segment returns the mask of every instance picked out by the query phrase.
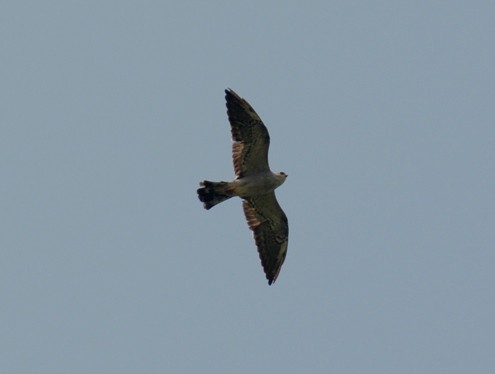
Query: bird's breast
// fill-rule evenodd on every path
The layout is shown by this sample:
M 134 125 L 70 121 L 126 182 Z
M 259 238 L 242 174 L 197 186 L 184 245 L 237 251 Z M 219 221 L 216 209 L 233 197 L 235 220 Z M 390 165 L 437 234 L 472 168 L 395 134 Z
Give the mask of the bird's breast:
M 281 182 L 272 172 L 267 172 L 252 175 L 237 179 L 233 182 L 235 185 L 235 192 L 241 196 L 253 196 L 267 193 L 271 192 L 281 184 Z

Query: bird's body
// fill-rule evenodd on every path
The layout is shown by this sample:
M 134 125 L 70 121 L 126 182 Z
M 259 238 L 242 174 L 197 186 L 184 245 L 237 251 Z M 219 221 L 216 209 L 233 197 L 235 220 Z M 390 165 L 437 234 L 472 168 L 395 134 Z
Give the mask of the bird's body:
M 227 112 L 231 126 L 233 142 L 232 149 L 234 167 L 236 179 L 230 182 L 220 182 L 202 181 L 198 190 L 198 198 L 203 202 L 205 209 L 209 209 L 221 202 L 235 196 L 243 198 L 243 208 L 249 227 L 253 231 L 255 240 L 264 270 L 269 283 L 272 284 L 277 278 L 286 255 L 288 240 L 288 226 L 287 217 L 277 202 L 274 191 L 278 187 L 283 184 L 287 176 L 284 172 L 273 173 L 268 166 L 268 151 L 270 139 L 267 129 L 252 107 L 232 90 L 226 90 Z
M 262 195 L 271 192 L 285 182 L 286 176 L 285 174 L 275 173 L 270 171 L 266 172 L 261 172 L 256 174 L 235 179 L 232 183 L 234 190 L 237 196 L 253 196 Z

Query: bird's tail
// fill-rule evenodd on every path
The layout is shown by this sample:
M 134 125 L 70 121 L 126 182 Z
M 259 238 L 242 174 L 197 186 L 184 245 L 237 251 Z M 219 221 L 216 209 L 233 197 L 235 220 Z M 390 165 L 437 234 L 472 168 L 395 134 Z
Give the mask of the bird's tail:
M 207 180 L 200 182 L 200 187 L 197 191 L 199 199 L 203 204 L 205 209 L 209 209 L 218 204 L 234 196 L 235 196 L 233 192 L 229 182 L 212 182 Z

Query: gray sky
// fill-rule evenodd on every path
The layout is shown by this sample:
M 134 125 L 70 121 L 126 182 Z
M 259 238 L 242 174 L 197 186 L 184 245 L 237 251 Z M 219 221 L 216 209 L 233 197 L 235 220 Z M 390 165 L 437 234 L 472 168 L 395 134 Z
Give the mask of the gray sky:
M 494 2 L 448 1 L 242 2 L 72 1 L 1 2 L 0 9 L 1 56 L 0 117 L 0 249 L 0 373 L 442 373 L 495 373 L 495 227 L 495 95 Z M 290 221 L 288 258 L 275 285 L 268 287 L 238 198 L 205 212 L 194 192 L 200 179 L 232 179 L 231 146 L 223 90 L 228 86 L 250 102 L 266 123 L 272 138 L 270 161 L 272 169 L 290 174 L 276 194 Z

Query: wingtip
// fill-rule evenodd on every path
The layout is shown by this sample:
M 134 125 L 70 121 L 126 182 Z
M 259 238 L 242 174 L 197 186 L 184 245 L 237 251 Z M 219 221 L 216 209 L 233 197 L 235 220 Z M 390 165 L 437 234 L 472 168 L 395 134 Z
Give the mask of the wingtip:
M 225 89 L 226 98 L 231 97 L 238 98 L 236 99 L 241 99 L 239 95 L 232 89 L 230 88 L 226 88 L 228 89 Z
M 269 286 L 273 285 L 276 281 L 278 276 L 278 274 L 272 277 L 267 276 L 268 284 Z
M 275 283 L 280 273 L 282 266 L 283 263 L 285 259 L 285 255 L 284 257 L 284 260 L 279 264 L 277 269 L 275 271 L 265 272 L 266 277 L 268 281 L 268 284 L 271 285 Z

